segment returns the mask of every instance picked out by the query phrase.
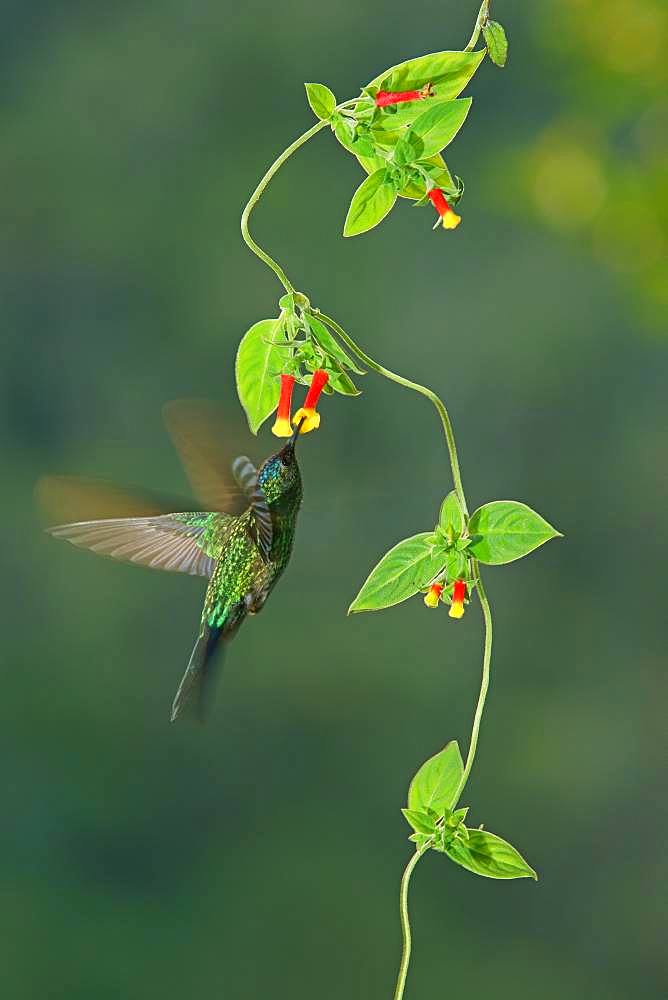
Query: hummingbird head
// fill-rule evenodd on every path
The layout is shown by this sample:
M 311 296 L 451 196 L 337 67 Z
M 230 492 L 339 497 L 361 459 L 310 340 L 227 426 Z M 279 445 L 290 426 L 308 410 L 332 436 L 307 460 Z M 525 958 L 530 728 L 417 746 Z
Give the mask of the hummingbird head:
M 300 472 L 295 453 L 295 447 L 304 419 L 304 417 L 296 427 L 291 437 L 279 451 L 266 459 L 260 468 L 258 478 L 259 483 L 266 497 L 270 507 L 290 507 L 295 503 L 299 504 L 302 496 L 302 485 Z

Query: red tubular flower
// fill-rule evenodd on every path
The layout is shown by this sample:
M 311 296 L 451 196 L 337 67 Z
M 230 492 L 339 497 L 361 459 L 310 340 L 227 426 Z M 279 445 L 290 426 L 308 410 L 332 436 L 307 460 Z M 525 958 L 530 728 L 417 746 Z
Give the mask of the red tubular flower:
M 420 100 L 434 95 L 434 91 L 431 84 L 427 83 L 419 90 L 413 90 L 400 92 L 380 91 L 376 94 L 375 101 L 376 106 L 381 108 L 400 103 L 411 101 Z
M 444 588 L 442 583 L 435 582 L 431 586 L 424 598 L 425 605 L 430 608 L 436 608 L 438 605 Z
M 461 580 L 455 580 L 452 598 L 452 603 L 449 612 L 449 616 L 453 618 L 461 618 L 464 613 L 464 603 L 467 593 L 467 587 L 465 581 Z
M 306 433 L 319 427 L 320 421 L 320 415 L 316 409 L 318 400 L 323 389 L 329 378 L 327 372 L 321 369 L 317 369 L 313 374 L 311 382 L 304 402 L 304 406 L 297 410 L 292 421 L 295 426 L 304 418 L 301 428 L 300 434 Z
M 292 433 L 291 422 L 291 401 L 295 377 L 291 375 L 284 374 L 280 375 L 281 383 L 280 396 L 277 411 L 276 419 L 272 428 L 273 434 L 279 437 L 290 437 Z
M 461 217 L 455 213 L 449 204 L 442 190 L 434 188 L 427 192 L 427 196 L 440 216 L 441 223 L 445 229 L 453 229 L 457 227 L 461 221 Z

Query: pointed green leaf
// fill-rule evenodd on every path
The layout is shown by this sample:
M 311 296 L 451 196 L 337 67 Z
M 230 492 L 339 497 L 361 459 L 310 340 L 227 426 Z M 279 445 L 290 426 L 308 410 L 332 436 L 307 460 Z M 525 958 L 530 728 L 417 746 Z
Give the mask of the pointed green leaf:
M 280 393 L 280 383 L 278 375 L 284 365 L 287 352 L 275 345 L 285 343 L 284 318 L 261 320 L 254 324 L 243 337 L 237 352 L 235 368 L 238 396 L 246 414 L 251 432 L 256 435 L 260 426 L 271 414 L 277 406 Z
M 455 810 L 450 816 L 447 821 L 447 827 L 455 828 L 464 821 L 469 811 L 469 807 L 462 807 L 462 808 Z
M 333 125 L 334 133 L 339 142 L 350 152 L 357 154 L 354 143 L 356 138 L 355 132 L 355 128 L 352 122 L 342 117 Z
M 498 67 L 504 67 L 507 60 L 508 50 L 508 43 L 505 31 L 501 24 L 495 21 L 488 21 L 483 28 L 483 35 L 490 58 Z
M 308 101 L 311 108 L 317 117 L 322 120 L 328 120 L 334 112 L 336 107 L 336 99 L 334 94 L 327 86 L 317 83 L 305 83 L 305 87 Z
M 459 579 L 465 579 L 467 575 L 467 562 L 465 554 L 453 547 L 448 553 L 446 568 L 447 578 L 450 582 Z
M 426 845 L 430 838 L 428 835 L 414 833 L 409 836 L 408 839 L 416 844 L 418 849 L 422 849 Z
M 410 130 L 410 134 L 418 137 L 422 143 L 421 157 L 427 158 L 438 153 L 450 143 L 462 126 L 469 112 L 472 102 L 471 97 L 447 102 L 436 105 L 423 113 L 416 119 Z
M 343 367 L 348 369 L 359 375 L 363 375 L 367 373 L 358 367 L 343 348 L 339 344 L 335 337 L 323 323 L 312 315 L 308 315 L 307 320 L 312 333 L 320 347 L 331 357 L 336 359 Z
M 396 605 L 417 593 L 431 582 L 444 567 L 446 557 L 443 549 L 433 547 L 427 543 L 432 533 L 424 532 L 403 540 L 389 550 L 372 571 L 349 608 L 348 613 L 377 610 Z
M 439 525 L 447 533 L 451 533 L 456 538 L 460 536 L 464 530 L 465 526 L 465 517 L 456 493 L 453 489 L 444 499 L 441 506 L 439 516 Z
M 354 126 L 345 119 L 341 119 L 334 127 L 334 134 L 342 146 L 358 157 L 364 156 L 373 157 L 375 152 L 374 144 L 370 139 L 363 136 L 359 136 L 356 132 Z
M 363 181 L 354 194 L 348 211 L 344 226 L 343 235 L 347 237 L 361 234 L 375 227 L 390 212 L 396 201 L 397 194 L 393 187 L 386 182 L 386 168 L 380 168 Z
M 538 880 L 537 873 L 528 864 L 514 847 L 500 837 L 483 830 L 468 828 L 468 840 L 456 840 L 446 846 L 445 851 L 452 860 L 473 873 L 492 878 L 505 879 L 528 877 Z
M 456 741 L 450 741 L 441 751 L 429 759 L 421 766 L 411 782 L 408 793 L 408 805 L 411 810 L 425 810 L 429 808 L 435 810 L 441 816 L 454 805 L 454 799 L 464 770 L 462 758 Z
M 469 523 L 469 530 L 472 540 L 469 550 L 472 555 L 481 562 L 492 565 L 505 564 L 526 555 L 552 538 L 561 537 L 560 533 L 538 514 L 525 504 L 517 501 L 493 501 L 478 508 L 471 517 Z
M 328 369 L 329 377 L 329 384 L 334 391 L 347 396 L 357 396 L 361 395 L 361 391 L 356 386 L 350 377 L 339 367 L 335 370 Z
M 413 828 L 416 833 L 425 835 L 429 835 L 433 833 L 435 829 L 435 825 L 433 820 L 425 811 L 402 808 L 402 812 L 407 821 Z

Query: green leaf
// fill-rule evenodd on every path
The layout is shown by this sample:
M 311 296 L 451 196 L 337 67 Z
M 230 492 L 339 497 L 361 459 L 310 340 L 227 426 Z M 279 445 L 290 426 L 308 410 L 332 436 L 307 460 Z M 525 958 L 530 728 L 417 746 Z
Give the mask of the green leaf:
M 362 182 L 353 196 L 344 225 L 343 235 L 347 237 L 361 234 L 375 227 L 390 212 L 396 201 L 397 194 L 393 187 L 385 181 L 386 173 L 385 167 L 377 170 Z
M 408 805 L 410 810 L 425 810 L 429 808 L 442 815 L 454 805 L 454 800 L 463 772 L 463 761 L 456 741 L 450 741 L 441 751 L 426 761 L 420 768 L 412 780 L 408 792 Z
M 422 849 L 426 845 L 430 838 L 428 835 L 413 833 L 407 838 L 417 844 L 418 849 Z
M 537 873 L 528 864 L 514 847 L 500 837 L 483 830 L 468 828 L 468 840 L 456 840 L 446 846 L 445 851 L 452 860 L 473 873 L 491 878 L 506 879 L 529 877 L 537 880 Z
M 508 52 L 508 43 L 505 31 L 501 24 L 495 21 L 488 21 L 483 28 L 483 35 L 490 58 L 497 66 L 502 67 L 506 64 Z
M 329 371 L 329 384 L 333 390 L 347 396 L 357 396 L 361 395 L 361 391 L 356 386 L 350 377 L 338 366 L 337 370 Z
M 307 320 L 312 333 L 320 347 L 331 357 L 335 358 L 342 366 L 354 372 L 359 375 L 363 375 L 367 373 L 358 367 L 343 348 L 339 344 L 335 337 L 323 323 L 312 315 L 308 315 Z
M 472 102 L 471 98 L 446 102 L 436 105 L 423 113 L 416 119 L 410 130 L 410 134 L 418 137 L 422 143 L 421 157 L 427 158 L 438 153 L 450 143 L 462 126 L 469 112 Z
M 354 125 L 342 117 L 334 127 L 334 133 L 341 145 L 356 156 L 360 157 L 364 156 L 372 158 L 375 154 L 375 147 L 373 141 L 369 138 L 357 134 Z
M 456 538 L 460 536 L 463 532 L 465 527 L 465 517 L 456 493 L 453 489 L 444 499 L 441 506 L 439 516 L 439 525 L 446 533 L 451 535 Z
M 472 542 L 469 548 L 470 553 L 481 562 L 492 565 L 505 564 L 526 555 L 552 538 L 563 536 L 538 514 L 525 504 L 517 501 L 493 501 L 478 508 L 471 517 L 469 523 L 469 533 L 472 537 Z
M 317 83 L 305 83 L 305 86 L 308 102 L 315 115 L 321 120 L 328 120 L 334 112 L 336 107 L 336 99 L 334 94 L 327 86 Z
M 348 120 L 341 117 L 333 127 L 334 133 L 339 142 L 350 152 L 357 154 L 358 150 L 355 147 L 355 129 L 353 124 Z
M 442 549 L 433 548 L 427 542 L 432 533 L 424 532 L 402 540 L 386 553 L 370 574 L 349 608 L 348 613 L 377 610 L 396 605 L 417 593 L 443 570 L 445 563 L 445 555 Z
M 446 825 L 451 828 L 455 828 L 464 821 L 469 811 L 469 807 L 462 807 L 462 808 L 455 810 L 448 818 Z
M 246 414 L 251 431 L 255 435 L 263 422 L 271 415 L 278 403 L 280 392 L 280 383 L 277 374 L 284 366 L 287 353 L 276 345 L 285 342 L 284 323 L 283 316 L 276 319 L 268 319 L 257 322 L 248 330 L 242 339 L 237 352 L 235 368 L 238 396 Z
M 428 835 L 432 834 L 436 828 L 433 820 L 425 811 L 408 809 L 402 808 L 402 812 L 408 823 L 412 826 L 414 831 L 419 834 Z
M 446 568 L 447 578 L 450 583 L 458 579 L 465 579 L 467 575 L 467 561 L 465 555 L 453 547 L 448 553 Z
M 384 114 L 380 115 L 380 122 L 393 129 L 403 125 L 411 124 L 425 109 L 443 101 L 450 101 L 458 96 L 475 73 L 485 54 L 485 49 L 475 52 L 447 51 L 426 55 L 400 63 L 376 77 L 369 86 L 384 90 L 399 91 L 419 89 L 426 83 L 432 83 L 435 96 L 395 106 L 397 111 L 390 115 Z

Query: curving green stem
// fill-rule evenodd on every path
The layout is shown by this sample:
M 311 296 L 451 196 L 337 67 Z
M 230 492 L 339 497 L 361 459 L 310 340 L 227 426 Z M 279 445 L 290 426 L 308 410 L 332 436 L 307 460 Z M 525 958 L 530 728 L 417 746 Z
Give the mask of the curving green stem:
M 433 391 L 426 387 L 393 372 L 377 362 L 364 352 L 335 321 L 318 310 L 314 310 L 317 314 L 357 356 L 370 369 L 396 383 L 417 392 L 427 398 L 436 408 L 443 427 L 447 445 L 455 490 L 464 512 L 468 517 L 468 510 L 462 482 L 456 444 L 452 424 L 447 410 L 441 399 Z
M 489 18 L 489 11 L 491 0 L 483 0 L 477 18 L 472 35 L 464 51 L 471 51 L 475 46 L 482 30 Z
M 410 881 L 413 871 L 421 857 L 430 847 L 426 845 L 414 853 L 407 865 L 402 876 L 400 890 L 400 909 L 403 945 L 402 956 L 393 1000 L 402 1000 L 409 966 L 412 943 L 408 906 L 408 894 Z
M 265 173 L 251 196 L 243 211 L 241 219 L 241 232 L 244 240 L 253 253 L 269 267 L 276 275 L 287 292 L 291 293 L 295 291 L 294 287 L 281 267 L 252 237 L 249 230 L 249 220 L 252 212 L 272 179 L 284 163 L 303 145 L 324 128 L 330 125 L 329 120 L 320 120 L 290 144 L 271 165 Z M 338 104 L 336 111 L 355 105 L 360 102 L 358 98 Z
M 481 606 L 484 622 L 484 647 L 481 684 L 475 711 L 467 757 L 463 773 L 457 789 L 452 809 L 455 808 L 466 785 L 472 769 L 476 753 L 479 733 L 482 716 L 489 686 L 493 631 L 493 625 L 490 604 L 483 584 L 479 566 L 477 560 L 472 560 L 473 572 L 478 598 Z

